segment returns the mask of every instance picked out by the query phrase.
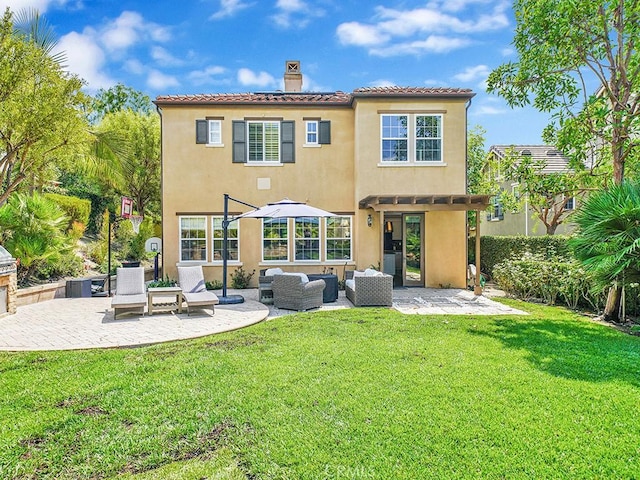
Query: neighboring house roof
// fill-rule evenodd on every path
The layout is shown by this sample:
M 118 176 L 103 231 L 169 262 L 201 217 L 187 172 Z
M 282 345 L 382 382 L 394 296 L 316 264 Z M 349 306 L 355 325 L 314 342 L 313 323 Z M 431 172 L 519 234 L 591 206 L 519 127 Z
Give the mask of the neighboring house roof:
M 514 150 L 521 155 L 528 155 L 536 161 L 544 162 L 544 166 L 540 172 L 544 174 L 566 172 L 570 170 L 569 165 L 569 159 L 554 147 L 546 145 L 495 145 L 490 147 L 489 154 L 495 154 L 498 159 L 503 159 L 509 152 Z
M 224 105 L 255 104 L 275 104 L 308 105 L 335 105 L 350 106 L 355 98 L 378 97 L 391 97 L 466 98 L 471 98 L 475 95 L 470 89 L 450 88 L 403 87 L 373 87 L 369 88 L 359 88 L 350 93 L 340 91 L 332 92 L 270 92 L 203 94 L 158 96 L 154 102 L 158 105 L 197 105 L 220 104 Z

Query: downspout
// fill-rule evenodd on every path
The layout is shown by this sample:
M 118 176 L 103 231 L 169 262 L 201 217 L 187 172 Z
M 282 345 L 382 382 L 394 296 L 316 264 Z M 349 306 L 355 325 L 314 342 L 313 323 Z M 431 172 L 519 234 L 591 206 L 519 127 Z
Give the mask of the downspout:
M 164 269 L 164 251 L 163 253 L 164 245 L 164 223 L 165 219 L 164 214 L 164 204 L 163 197 L 164 193 L 163 184 L 164 177 L 163 172 L 164 163 L 163 146 L 163 128 L 162 109 L 156 104 L 156 110 L 160 118 L 161 135 L 160 137 L 161 143 L 160 147 L 161 163 L 161 176 L 160 180 L 161 184 L 161 208 L 162 230 L 162 239 L 160 252 L 156 254 L 156 266 L 157 264 L 157 256 L 160 255 L 162 256 L 162 265 L 160 278 L 164 278 L 165 274 Z

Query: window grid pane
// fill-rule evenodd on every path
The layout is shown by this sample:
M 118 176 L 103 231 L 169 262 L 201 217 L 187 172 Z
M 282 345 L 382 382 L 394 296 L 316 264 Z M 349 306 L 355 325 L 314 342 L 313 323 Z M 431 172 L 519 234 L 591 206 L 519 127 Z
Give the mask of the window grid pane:
M 223 217 L 212 217 L 213 250 L 212 255 L 213 261 L 223 261 L 223 230 L 222 225 Z M 238 221 L 230 223 L 227 229 L 228 244 L 227 255 L 227 260 L 239 261 Z
M 181 261 L 206 261 L 206 219 L 203 217 L 187 217 L 180 219 L 180 229 Z
M 351 217 L 331 217 L 326 219 L 326 230 L 327 234 L 326 253 L 326 260 L 351 260 Z
M 301 217 L 295 219 L 295 260 L 320 260 L 319 218 L 315 217 Z
M 267 219 L 263 220 L 263 261 L 283 260 L 288 261 L 288 223 L 286 218 L 281 219 Z
M 407 127 L 408 123 L 408 115 L 382 115 L 382 161 L 408 161 L 408 131 Z
M 317 134 L 318 130 L 318 125 L 317 121 L 307 121 L 306 124 L 306 144 L 317 144 L 318 142 Z
M 416 118 L 416 127 L 415 131 L 416 139 L 416 161 L 442 161 L 442 155 L 441 116 L 437 115 L 418 115 Z
M 209 126 L 209 144 L 213 144 L 217 145 L 221 144 L 221 120 L 209 120 L 208 124 Z

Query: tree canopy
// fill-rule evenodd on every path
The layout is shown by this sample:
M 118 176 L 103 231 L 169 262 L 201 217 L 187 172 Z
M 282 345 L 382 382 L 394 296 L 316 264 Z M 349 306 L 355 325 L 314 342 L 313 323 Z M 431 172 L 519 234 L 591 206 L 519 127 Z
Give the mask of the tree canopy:
M 545 132 L 545 140 L 573 158 L 572 166 L 575 170 L 588 168 L 599 174 L 608 166 L 616 184 L 624 179 L 626 164 L 636 164 L 640 124 L 639 108 L 640 96 L 640 58 L 637 48 L 640 37 L 640 3 L 636 0 L 615 0 L 596 2 L 589 0 L 515 0 L 514 5 L 516 24 L 514 43 L 519 60 L 501 65 L 489 75 L 488 90 L 499 94 L 512 106 L 518 107 L 531 104 L 540 111 L 552 113 L 553 122 Z
M 73 152 L 74 147 L 86 144 L 88 132 L 83 112 L 87 104 L 87 97 L 80 91 L 83 83 L 77 76 L 66 73 L 55 59 L 48 55 L 48 50 L 32 35 L 27 35 L 14 28 L 11 12 L 7 9 L 0 23 L 0 205 L 27 180 L 32 187 L 42 185 L 51 179 L 54 160 L 59 162 Z

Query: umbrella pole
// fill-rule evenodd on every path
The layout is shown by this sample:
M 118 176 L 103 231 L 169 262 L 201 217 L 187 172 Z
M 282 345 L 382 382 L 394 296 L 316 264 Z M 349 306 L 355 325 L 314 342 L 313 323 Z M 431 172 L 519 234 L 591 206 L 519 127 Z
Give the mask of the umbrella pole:
M 222 281 L 223 285 L 222 292 L 222 297 L 219 297 L 219 303 L 223 305 L 226 304 L 238 304 L 244 302 L 244 298 L 240 295 L 227 295 L 227 284 L 228 262 L 228 226 L 233 221 L 238 220 L 238 216 L 229 220 L 228 215 L 228 203 L 230 199 L 239 203 L 249 206 L 253 208 L 257 208 L 250 204 L 243 202 L 232 197 L 225 193 L 224 196 L 224 201 L 223 220 L 222 224 L 223 230 L 223 277 Z

